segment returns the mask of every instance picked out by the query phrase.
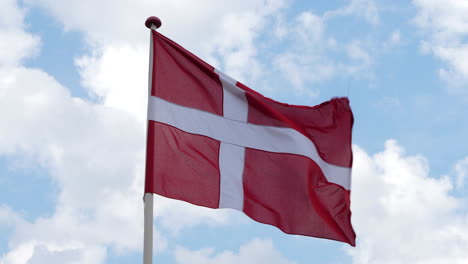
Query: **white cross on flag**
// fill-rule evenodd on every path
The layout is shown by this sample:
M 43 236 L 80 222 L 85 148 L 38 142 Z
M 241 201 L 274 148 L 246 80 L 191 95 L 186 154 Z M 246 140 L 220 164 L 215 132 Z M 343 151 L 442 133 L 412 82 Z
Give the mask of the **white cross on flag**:
M 150 72 L 150 88 L 148 116 L 146 176 L 145 191 L 211 208 L 230 208 L 242 211 L 255 221 L 275 226 L 287 233 L 331 239 L 355 245 L 355 234 L 351 225 L 350 196 L 352 155 L 351 146 L 351 135 L 353 116 L 347 98 L 336 98 L 313 107 L 289 105 L 277 102 L 263 96 L 209 65 L 174 42 L 157 32 L 152 30 Z

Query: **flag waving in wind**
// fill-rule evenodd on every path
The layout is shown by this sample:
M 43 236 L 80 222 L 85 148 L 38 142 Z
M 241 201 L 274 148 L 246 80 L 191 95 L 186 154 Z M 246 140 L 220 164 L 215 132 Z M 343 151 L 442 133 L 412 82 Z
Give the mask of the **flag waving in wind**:
M 265 97 L 209 65 L 176 43 L 152 29 L 150 72 L 150 88 L 148 112 L 147 151 L 145 191 L 211 208 L 230 208 L 242 211 L 255 221 L 275 226 L 287 233 L 331 239 L 355 245 L 355 235 L 351 223 L 350 198 L 352 156 L 351 145 L 351 136 L 353 117 L 347 98 L 336 98 L 313 107 L 297 106 L 280 103 Z

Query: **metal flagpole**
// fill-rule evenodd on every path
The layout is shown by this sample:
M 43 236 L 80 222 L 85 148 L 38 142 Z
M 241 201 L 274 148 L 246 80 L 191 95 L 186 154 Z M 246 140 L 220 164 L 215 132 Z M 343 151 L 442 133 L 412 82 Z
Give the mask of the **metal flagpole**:
M 153 254 L 153 193 L 145 193 L 144 198 L 144 239 L 143 260 L 143 264 L 153 264 Z M 162 24 L 160 19 L 153 16 L 148 18 L 145 22 L 145 26 L 150 29 L 150 41 L 149 64 L 149 68 L 148 91 L 148 99 L 151 95 L 152 80 L 153 66 L 153 43 L 152 30 L 157 30 Z M 149 103 L 148 106 L 149 109 Z
M 152 264 L 153 250 L 153 193 L 145 193 L 144 198 L 144 239 L 143 260 L 143 264 Z

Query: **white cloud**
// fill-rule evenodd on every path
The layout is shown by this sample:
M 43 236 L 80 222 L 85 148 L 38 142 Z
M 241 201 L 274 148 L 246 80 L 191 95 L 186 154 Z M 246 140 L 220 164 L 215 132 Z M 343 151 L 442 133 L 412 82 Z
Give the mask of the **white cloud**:
M 43 71 L 21 68 L 0 70 L 0 80 L 8 79 L 8 85 L 2 87 L 2 95 L 0 99 L 0 117 L 10 125 L 0 129 L 0 155 L 6 155 L 20 158 L 25 156 L 38 163 L 48 171 L 59 189 L 55 211 L 51 216 L 37 218 L 29 222 L 4 209 L 0 215 L 0 223 L 12 225 L 14 231 L 10 241 L 10 252 L 1 258 L 6 263 L 13 256 L 21 254 L 27 259 L 62 258 L 78 254 L 82 260 L 89 258 L 89 254 L 103 256 L 96 259 L 104 259 L 108 248 L 121 252 L 140 251 L 142 247 L 142 217 L 143 211 L 142 198 L 144 171 L 144 124 L 125 112 L 108 106 L 97 105 L 71 97 L 68 91 Z M 187 210 L 188 205 L 159 198 L 156 203 L 156 216 L 166 230 L 177 231 L 185 227 L 204 223 L 219 224 L 229 223 L 232 219 L 225 216 L 226 211 L 220 210 L 215 213 L 195 206 Z M 168 243 L 156 232 L 156 250 L 163 250 Z M 49 249 L 57 244 L 63 245 L 64 249 Z
M 332 78 L 335 72 L 335 68 L 333 64 L 325 59 L 318 57 L 312 63 L 313 59 L 310 55 L 308 58 L 297 53 L 287 52 L 276 56 L 275 64 L 279 71 L 291 82 L 296 93 L 300 95 L 305 95 L 313 97 L 317 96 L 319 94 L 319 90 L 311 88 L 306 86 L 307 83 L 328 80 Z
M 305 88 L 305 83 L 331 79 L 334 74 L 336 69 L 334 63 L 328 58 L 325 55 L 328 50 L 329 46 L 335 44 L 335 40 L 331 38 L 327 40 L 325 24 L 322 18 L 310 12 L 303 12 L 296 17 L 293 23 L 295 24 L 290 27 L 294 29 L 289 33 L 295 40 L 297 47 L 276 56 L 274 64 L 293 85 L 296 91 L 300 94 L 309 93 L 308 95 L 314 96 L 318 94 L 318 90 L 312 90 Z
M 24 221 L 21 215 L 14 211 L 10 208 L 5 205 L 0 205 L 0 224 L 6 226 L 13 226 L 17 223 L 23 222 Z
M 10 125 L 4 126 L 0 132 L 0 154 L 19 157 L 28 156 L 40 163 L 50 174 L 59 187 L 59 194 L 54 214 L 50 217 L 34 219 L 31 223 L 23 221 L 16 223 L 10 245 L 13 251 L 25 244 L 35 243 L 40 246 L 48 246 L 52 243 L 67 245 L 72 241 L 77 241 L 84 245 L 94 245 L 98 247 L 112 246 L 118 250 L 138 250 L 140 246 L 142 207 L 141 197 L 142 183 L 142 171 L 138 166 L 142 167 L 143 153 L 143 124 L 136 122 L 123 112 L 106 107 L 93 105 L 72 97 L 67 91 L 48 75 L 41 71 L 22 68 L 0 70 L 0 79 L 9 78 L 8 85 L 2 87 L 3 94 L 0 99 L 1 118 Z M 40 253 L 41 259 L 49 255 Z
M 0 0 L 0 8 L 1 12 L 0 21 L 0 67 L 15 66 L 19 64 L 21 60 L 29 56 L 36 54 L 38 51 L 40 44 L 39 38 L 25 32 L 24 31 L 25 26 L 23 22 L 25 11 L 16 7 L 16 0 Z
M 133 114 L 142 121 L 146 118 L 146 104 L 148 80 L 148 61 L 149 51 L 147 46 L 139 47 L 132 47 L 128 45 L 122 45 L 118 46 L 110 45 L 103 49 L 101 54 L 93 56 L 84 56 L 76 60 L 76 64 L 79 68 L 83 86 L 87 89 L 92 96 L 98 96 L 104 105 L 122 109 Z
M 117 107 L 143 118 L 146 106 L 148 55 L 148 29 L 142 24 L 149 15 L 158 15 L 164 24 L 159 31 L 169 36 L 186 48 L 240 81 L 250 83 L 260 80 L 265 67 L 258 58 L 258 39 L 265 28 L 270 27 L 277 15 L 286 5 L 284 0 L 248 0 L 225 2 L 209 0 L 195 2 L 191 1 L 135 1 L 129 9 L 127 0 L 97 2 L 89 0 L 68 3 L 49 0 L 29 1 L 33 5 L 40 5 L 48 10 L 64 25 L 65 29 L 82 31 L 88 39 L 92 52 L 77 59 L 76 63 L 80 70 L 83 84 L 91 94 L 97 95 L 105 106 Z
M 351 62 L 347 65 L 341 65 L 341 68 L 345 70 L 345 72 L 351 75 L 358 75 L 360 74 L 364 76 L 370 71 L 370 67 L 373 63 L 373 58 L 366 46 L 362 42 L 358 40 L 354 40 L 345 46 L 346 52 Z
M 272 241 L 268 240 L 255 239 L 241 246 L 238 253 L 230 251 L 224 251 L 217 254 L 214 253 L 214 249 L 208 248 L 193 251 L 180 247 L 176 249 L 175 253 L 176 263 L 207 264 L 235 264 L 239 263 L 248 264 L 266 263 L 273 264 L 291 264 L 295 263 L 282 256 L 274 247 Z
M 49 244 L 39 243 L 35 241 L 30 241 L 20 245 L 1 258 L 0 259 L 0 264 L 40 264 L 47 263 L 54 264 L 65 263 L 76 264 L 83 263 L 96 264 L 103 263 L 106 256 L 106 252 L 105 248 L 92 246 L 88 245 L 86 246 L 75 243 L 68 243 L 59 245 L 54 243 Z
M 455 166 L 456 178 L 456 187 L 460 189 L 464 187 L 465 185 L 465 181 L 468 176 L 468 156 L 462 160 L 458 161 Z
M 245 12 L 247 13 L 229 15 L 224 17 L 218 28 L 218 34 L 216 34 L 212 45 L 214 51 L 210 54 L 218 59 L 223 70 L 238 79 L 245 81 L 253 81 L 262 71 L 262 67 L 256 58 L 258 50 L 257 38 L 260 34 L 260 30 L 264 28 L 265 24 L 265 17 L 254 12 Z M 245 69 L 248 64 L 249 66 L 248 70 Z
M 465 88 L 468 81 L 468 44 L 467 40 L 468 32 L 468 18 L 466 14 L 468 11 L 468 2 L 455 0 L 439 0 L 435 1 L 427 0 L 413 0 L 414 5 L 418 8 L 418 13 L 415 19 L 416 25 L 422 29 L 427 34 L 427 38 L 421 42 L 422 50 L 432 54 L 446 63 L 445 67 L 439 69 L 440 77 L 451 85 L 452 91 L 458 92 L 462 91 L 466 92 Z
M 294 41 L 289 50 L 279 54 L 275 57 L 274 64 L 279 71 L 283 74 L 285 78 L 291 82 L 297 93 L 303 95 L 316 96 L 319 92 L 319 90 L 310 89 L 308 84 L 329 80 L 338 76 L 358 79 L 365 78 L 370 78 L 370 68 L 374 61 L 374 57 L 373 50 L 368 48 L 368 44 L 356 38 L 348 42 L 338 42 L 327 30 L 327 22 L 326 18 L 327 14 L 323 16 L 319 16 L 311 12 L 303 12 L 296 17 L 294 21 L 289 27 L 294 29 L 287 35 Z
M 305 88 L 305 83 L 327 80 L 333 77 L 336 70 L 336 66 L 333 61 L 326 57 L 326 54 L 329 50 L 330 46 L 332 47 L 337 43 L 334 39 L 325 35 L 326 31 L 326 25 L 321 17 L 310 12 L 303 12 L 296 17 L 293 23 L 290 27 L 294 29 L 288 34 L 295 40 L 294 44 L 297 46 L 289 50 L 276 56 L 274 64 L 278 69 L 293 85 L 296 91 L 300 94 L 308 93 L 311 96 L 316 96 L 319 91 Z
M 44 246 L 37 246 L 32 257 L 28 262 L 30 264 L 34 264 L 49 263 L 53 264 L 66 263 L 70 263 L 69 260 L 75 260 L 74 263 L 79 263 L 80 259 L 80 252 L 76 249 L 54 250 L 50 250 Z M 93 262 L 96 263 L 96 261 Z M 100 258 L 95 258 L 98 259 Z
M 33 243 L 29 242 L 31 243 L 26 243 L 19 246 L 2 256 L 0 256 L 0 264 L 26 264 L 33 254 L 34 247 Z
M 223 2 L 212 0 L 206 0 L 194 2 L 189 0 L 169 1 L 158 0 L 152 1 L 134 1 L 130 8 L 126 0 L 105 0 L 97 2 L 92 0 L 77 1 L 68 3 L 51 0 L 43 0 L 33 1 L 29 0 L 29 5 L 40 5 L 48 9 L 64 26 L 66 30 L 79 30 L 86 34 L 90 42 L 96 43 L 101 46 L 109 44 L 126 43 L 130 40 L 134 43 L 145 43 L 147 39 L 147 28 L 143 25 L 146 18 L 153 15 L 160 17 L 163 23 L 162 32 L 169 32 L 185 45 L 193 48 L 205 46 L 199 39 L 209 40 L 213 37 L 213 33 L 218 33 L 218 24 L 223 22 L 224 18 L 235 15 L 249 14 L 253 13 L 263 17 L 283 7 L 285 1 L 281 0 L 246 0 Z M 241 29 L 236 27 L 228 29 L 236 31 Z
M 188 203 L 157 196 L 155 199 L 155 205 L 154 214 L 161 226 L 167 229 L 173 234 L 177 235 L 182 229 L 196 226 L 202 224 L 213 226 L 215 226 L 240 223 L 245 222 L 244 215 L 229 209 L 212 209 L 198 206 Z
M 349 250 L 355 263 L 466 263 L 468 259 L 468 214 L 460 210 L 463 206 L 463 200 L 450 195 L 453 188 L 452 180 L 447 176 L 436 178 L 429 176 L 429 166 L 426 160 L 420 156 L 407 156 L 403 148 L 392 139 L 386 142 L 384 151 L 370 156 L 359 147 L 354 146 L 353 186 L 352 199 L 353 223 L 357 233 L 358 241 L 358 247 Z
M 24 33 L 20 31 L 12 30 L 5 31 L 0 29 L 0 39 L 2 40 L 0 43 L 0 67 L 5 66 L 17 65 L 23 59 L 32 55 L 36 54 L 39 47 L 40 42 L 38 38 L 29 34 Z
M 381 45 L 381 50 L 384 52 L 390 51 L 395 48 L 403 44 L 402 37 L 400 30 L 397 29 L 390 33 L 387 39 L 388 40 L 383 41 Z
M 373 0 L 351 0 L 348 5 L 342 7 L 335 10 L 329 11 L 324 14 L 325 19 L 333 18 L 339 16 L 347 16 L 354 15 L 363 17 L 369 23 L 374 25 L 379 23 L 379 11 L 376 2 Z
M 399 30 L 396 30 L 392 32 L 389 38 L 389 45 L 391 46 L 398 45 L 401 41 L 401 34 Z
M 145 122 L 135 116 L 141 114 L 142 105 L 146 108 L 145 104 L 147 69 L 147 48 L 129 43 L 108 45 L 96 50 L 96 56 L 83 57 L 78 61 L 85 86 L 102 98 L 103 104 L 97 104 L 72 97 L 69 91 L 48 74 L 40 70 L 18 66 L 22 55 L 13 63 L 0 66 L 0 118 L 5 125 L 0 130 L 0 156 L 15 157 L 37 163 L 47 171 L 58 189 L 54 214 L 27 221 L 9 209 L 0 209 L 0 224 L 10 226 L 13 231 L 9 241 L 9 251 L 0 257 L 0 263 L 71 263 L 72 259 L 81 263 L 103 263 L 110 248 L 118 252 L 138 251 L 142 250 L 142 198 L 144 171 L 144 136 Z M 195 206 L 186 211 L 187 204 L 157 198 L 156 207 L 156 217 L 163 227 L 176 233 L 184 227 L 205 223 L 224 224 L 231 221 L 224 209 L 213 213 Z M 167 247 L 167 241 L 156 231 L 155 236 L 155 250 L 160 251 Z M 32 46 L 27 50 L 12 50 L 17 54 L 31 54 Z M 11 5 L 12 12 L 20 9 Z

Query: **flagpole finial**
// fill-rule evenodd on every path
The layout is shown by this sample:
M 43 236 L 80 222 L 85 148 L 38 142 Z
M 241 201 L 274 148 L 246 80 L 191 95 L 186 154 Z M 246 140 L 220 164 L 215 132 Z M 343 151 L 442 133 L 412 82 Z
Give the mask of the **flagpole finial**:
M 147 18 L 145 22 L 145 26 L 150 29 L 151 29 L 151 25 L 153 25 L 157 28 L 161 27 L 162 23 L 160 19 L 159 18 L 154 16 L 151 16 Z

